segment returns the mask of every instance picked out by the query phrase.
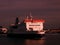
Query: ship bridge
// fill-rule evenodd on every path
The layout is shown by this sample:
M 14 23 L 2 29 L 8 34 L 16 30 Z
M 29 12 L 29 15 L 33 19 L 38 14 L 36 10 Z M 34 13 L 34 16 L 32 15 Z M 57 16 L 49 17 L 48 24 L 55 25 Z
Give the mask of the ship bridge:
M 26 24 L 27 31 L 39 31 L 43 30 L 43 24 L 45 21 L 41 19 L 31 19 L 33 20 L 29 19 L 25 19 L 25 21 L 24 21 Z

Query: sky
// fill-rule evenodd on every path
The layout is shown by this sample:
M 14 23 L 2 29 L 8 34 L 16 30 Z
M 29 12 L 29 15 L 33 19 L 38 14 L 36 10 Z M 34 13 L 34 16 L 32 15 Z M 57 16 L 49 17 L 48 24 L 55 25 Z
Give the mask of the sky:
M 0 25 L 7 26 L 8 26 L 13 23 L 15 23 L 15 19 L 18 15 L 20 22 L 24 19 L 25 19 L 26 15 L 28 15 L 29 17 L 30 11 L 31 13 L 34 19 L 35 18 L 44 19 L 45 20 L 44 27 L 48 29 L 52 29 L 57 28 L 55 29 L 60 28 L 60 0 L 0 0 Z

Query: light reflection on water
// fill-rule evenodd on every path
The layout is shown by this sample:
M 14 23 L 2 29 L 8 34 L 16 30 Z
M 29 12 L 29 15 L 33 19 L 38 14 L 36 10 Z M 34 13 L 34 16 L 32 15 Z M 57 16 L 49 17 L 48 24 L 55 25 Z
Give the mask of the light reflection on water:
M 37 40 L 38 39 L 24 39 L 16 38 L 12 38 L 0 37 L 0 44 L 3 45 L 60 45 L 60 34 L 46 34 L 45 36 Z
M 9 45 L 7 44 L 12 45 L 45 45 L 45 38 L 37 39 L 25 39 L 13 38 L 7 38 L 9 39 L 5 39 L 4 41 L 6 45 Z
M 45 40 L 44 39 L 41 39 L 37 40 L 26 40 L 26 45 L 45 45 Z

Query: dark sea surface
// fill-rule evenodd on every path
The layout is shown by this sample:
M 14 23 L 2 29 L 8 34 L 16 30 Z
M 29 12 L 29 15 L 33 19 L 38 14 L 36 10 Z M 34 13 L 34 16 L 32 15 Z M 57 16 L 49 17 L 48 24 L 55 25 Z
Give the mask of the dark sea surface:
M 0 45 L 60 45 L 60 34 L 56 34 L 58 33 L 54 34 L 47 34 L 41 38 L 39 39 L 26 39 L 14 38 L 5 37 L 0 35 Z

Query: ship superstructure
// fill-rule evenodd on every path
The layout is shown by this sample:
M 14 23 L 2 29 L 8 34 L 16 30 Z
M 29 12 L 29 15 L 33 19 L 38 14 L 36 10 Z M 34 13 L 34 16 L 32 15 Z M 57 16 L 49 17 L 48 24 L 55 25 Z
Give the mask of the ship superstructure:
M 39 33 L 40 32 L 44 32 L 43 27 L 43 25 L 45 21 L 41 19 L 35 19 L 29 18 L 31 19 L 28 18 L 24 20 L 24 23 L 26 23 L 26 27 L 27 31 L 37 31 Z

